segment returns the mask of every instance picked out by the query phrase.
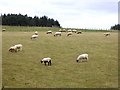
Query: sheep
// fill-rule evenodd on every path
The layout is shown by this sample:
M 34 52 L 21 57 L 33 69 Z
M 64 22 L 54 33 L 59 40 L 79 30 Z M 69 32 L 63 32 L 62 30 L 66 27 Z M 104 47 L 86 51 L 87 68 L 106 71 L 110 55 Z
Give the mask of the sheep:
M 77 34 L 82 34 L 82 31 L 78 31 Z
M 8 51 L 13 52 L 17 52 L 17 47 L 15 46 L 11 46 L 8 50 Z
M 73 31 L 70 29 L 66 31 L 71 32 Z
M 111 35 L 110 34 L 108 31 L 108 33 L 104 33 L 104 34 L 106 37 Z
M 62 32 L 61 28 L 60 30 L 59 28 L 59 32 Z
M 55 32 L 54 36 L 61 36 L 61 32 Z
M 17 51 L 22 51 L 22 44 L 18 44 L 14 46 L 17 48 Z
M 72 30 L 72 32 L 76 33 L 78 31 L 76 30 Z
M 38 35 L 38 33 L 39 32 L 35 31 L 35 35 Z
M 2 31 L 6 31 L 6 29 L 2 29 Z
M 72 35 L 72 32 L 68 32 L 67 35 L 68 36 Z
M 60 29 L 59 32 L 66 32 L 66 29 Z
M 45 33 L 47 34 L 52 34 L 52 31 L 50 30 Z
M 66 29 L 63 29 L 62 32 L 66 32 Z
M 48 58 L 43 58 L 41 61 L 42 64 L 44 61 L 45 67 L 47 62 L 49 67 L 50 64 L 51 66 L 51 58 L 47 57 Z
M 22 44 L 16 44 L 18 45 L 11 46 L 9 49 L 10 52 L 13 52 L 22 51 Z
M 78 56 L 76 61 L 78 62 L 80 59 L 81 63 L 83 61 L 88 61 L 88 54 L 82 54 Z
M 33 35 L 32 34 L 31 39 L 38 39 L 38 35 Z

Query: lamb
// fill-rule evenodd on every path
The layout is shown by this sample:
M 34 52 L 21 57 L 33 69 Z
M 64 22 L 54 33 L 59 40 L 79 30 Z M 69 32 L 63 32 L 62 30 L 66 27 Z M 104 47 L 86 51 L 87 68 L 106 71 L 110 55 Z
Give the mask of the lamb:
M 76 61 L 78 62 L 80 59 L 81 63 L 83 61 L 88 61 L 88 54 L 82 54 L 78 56 Z
M 108 33 L 104 33 L 104 34 L 106 37 L 111 35 L 110 34 L 108 31 Z
M 35 35 L 38 35 L 38 33 L 39 32 L 35 31 Z
M 72 32 L 68 32 L 67 35 L 68 36 L 72 35 Z
M 55 32 L 54 36 L 61 36 L 61 32 Z
M 31 39 L 38 39 L 38 35 L 32 35 Z
M 52 31 L 50 30 L 45 33 L 47 34 L 52 34 Z
M 45 67 L 47 62 L 49 67 L 50 64 L 51 66 L 51 58 L 47 57 L 48 58 L 43 58 L 41 61 L 42 64 L 44 61 Z

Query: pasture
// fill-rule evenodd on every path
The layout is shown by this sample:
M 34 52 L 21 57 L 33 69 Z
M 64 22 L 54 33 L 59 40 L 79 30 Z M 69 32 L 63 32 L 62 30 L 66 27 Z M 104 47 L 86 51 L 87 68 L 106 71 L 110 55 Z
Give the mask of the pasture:
M 2 79 L 3 77 L 2 83 L 4 87 L 13 88 L 67 88 L 117 88 L 118 86 L 118 36 L 117 32 L 111 32 L 111 36 L 107 37 L 106 37 L 102 34 L 105 32 L 83 32 L 83 34 L 74 34 L 71 36 L 67 37 L 65 32 L 63 32 L 61 37 L 54 37 L 53 34 L 46 35 L 46 31 L 54 29 L 53 31 L 56 31 L 60 29 L 56 28 L 41 28 L 35 27 L 37 28 L 29 27 L 5 27 L 6 31 L 2 33 Z M 18 43 L 21 43 L 23 46 L 23 51 L 18 52 L 16 53 L 12 53 L 8 51 L 8 48 L 13 45 Z M 82 62 L 77 63 L 76 58 L 83 53 L 87 53 L 89 54 L 89 58 L 88 62 Z M 51 57 L 52 59 L 52 65 L 50 66 L 44 66 L 46 65 L 40 63 L 40 60 L 45 57 Z M 31 35 L 33 35 L 35 30 L 37 30 L 39 34 L 39 36 L 38 40 L 32 40 L 30 39 Z

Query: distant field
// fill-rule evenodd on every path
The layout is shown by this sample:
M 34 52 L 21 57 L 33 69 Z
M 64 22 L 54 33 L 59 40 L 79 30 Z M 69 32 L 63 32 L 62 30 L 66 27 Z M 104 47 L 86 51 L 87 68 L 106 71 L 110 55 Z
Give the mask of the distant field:
M 49 28 L 29 27 L 2 27 L 7 29 L 6 31 L 2 33 L 2 56 L 3 62 L 2 60 L 3 66 L 3 80 L 2 82 L 5 87 L 9 87 L 9 88 L 13 87 L 22 88 L 72 88 L 117 88 L 118 86 L 118 36 L 117 32 L 111 32 L 111 36 L 110 37 L 106 37 L 102 34 L 105 32 L 83 32 L 83 34 L 77 35 L 78 34 L 73 34 L 73 36 L 67 37 L 65 32 L 63 32 L 61 37 L 54 37 L 52 33 L 52 35 L 47 35 L 46 36 L 45 31 L 50 30 L 56 31 L 60 29 L 58 28 Z M 8 48 L 13 45 L 19 43 L 23 44 L 23 51 L 18 52 L 16 53 L 12 53 L 8 52 Z M 87 62 L 77 63 L 76 60 L 77 56 L 83 53 L 88 53 L 89 55 L 89 61 Z M 40 63 L 40 59 L 44 58 L 45 57 L 51 57 L 52 59 L 52 66 L 44 66 L 46 65 Z M 37 40 L 32 40 L 30 39 L 31 35 L 37 30 L 39 33 L 39 39 Z

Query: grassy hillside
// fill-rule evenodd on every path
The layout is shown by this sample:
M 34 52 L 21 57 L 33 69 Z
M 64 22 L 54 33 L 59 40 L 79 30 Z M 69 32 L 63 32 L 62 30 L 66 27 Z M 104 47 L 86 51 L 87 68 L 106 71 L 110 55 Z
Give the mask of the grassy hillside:
M 104 37 L 103 32 L 82 32 L 84 33 L 79 35 L 75 34 L 72 36 L 68 37 L 67 38 L 66 33 L 62 33 L 62 37 L 55 37 L 52 35 L 46 35 L 44 31 L 40 31 L 37 29 L 39 29 L 43 30 L 44 28 L 35 27 L 7 27 L 8 31 L 2 33 L 2 45 L 3 45 L 2 49 L 3 69 L 3 85 L 6 87 L 13 87 L 40 88 L 104 88 L 102 87 L 110 88 L 114 88 L 118 87 L 118 43 L 117 36 L 118 36 L 116 32 L 111 32 L 111 36 L 109 37 Z M 13 45 L 19 43 L 23 44 L 23 51 L 22 51 L 15 53 L 8 52 L 8 48 Z M 87 62 L 77 63 L 76 60 L 77 56 L 83 53 L 88 53 L 89 55 L 89 61 Z M 52 66 L 44 66 L 46 65 L 40 63 L 40 60 L 45 57 L 51 57 L 52 59 Z M 37 40 L 31 40 L 30 38 L 32 34 L 34 34 L 33 30 L 37 30 L 39 33 L 39 39 Z M 26 31 L 29 29 L 29 32 L 20 32 L 25 28 L 24 30 Z M 18 32 L 13 32 L 17 30 L 19 28 Z

